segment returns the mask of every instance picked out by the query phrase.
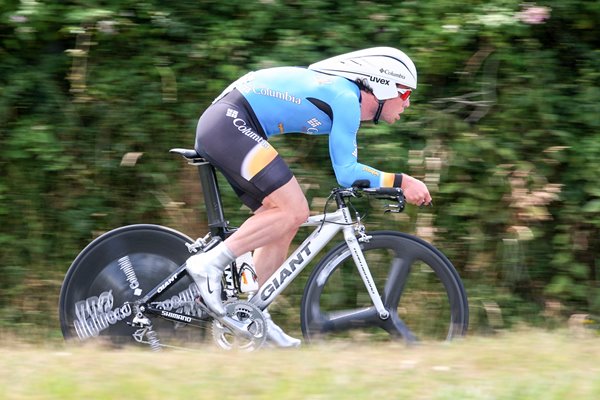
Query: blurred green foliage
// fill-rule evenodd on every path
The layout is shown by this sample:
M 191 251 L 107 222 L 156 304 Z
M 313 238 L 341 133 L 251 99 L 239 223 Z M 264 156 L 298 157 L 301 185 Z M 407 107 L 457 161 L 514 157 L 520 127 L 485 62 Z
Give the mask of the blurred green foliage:
M 490 310 L 501 310 L 504 325 L 524 320 L 543 325 L 574 312 L 600 313 L 600 132 L 600 2 L 565 0 L 534 3 L 506 0 L 478 1 L 412 1 L 252 0 L 247 2 L 99 0 L 53 2 L 4 0 L 0 6 L 0 325 L 56 327 L 55 307 L 62 277 L 78 252 L 97 234 L 128 223 L 163 223 L 195 237 L 204 234 L 200 190 L 189 167 L 166 152 L 172 147 L 193 147 L 196 119 L 223 87 L 248 70 L 280 65 L 306 65 L 319 59 L 360 48 L 382 45 L 400 47 L 413 58 L 419 70 L 419 88 L 401 122 L 393 126 L 365 124 L 359 135 L 360 160 L 387 171 L 403 171 L 425 180 L 434 194 L 434 209 L 413 210 L 395 220 L 384 219 L 374 204 L 370 212 L 371 227 L 403 229 L 432 241 L 449 256 L 464 277 L 471 301 L 476 329 L 491 325 Z M 289 161 L 315 206 L 335 183 L 328 160 L 326 138 L 294 136 L 274 139 L 274 144 Z M 227 187 L 224 198 L 234 224 L 248 215 Z M 301 292 L 300 285 L 287 294 L 293 306 Z

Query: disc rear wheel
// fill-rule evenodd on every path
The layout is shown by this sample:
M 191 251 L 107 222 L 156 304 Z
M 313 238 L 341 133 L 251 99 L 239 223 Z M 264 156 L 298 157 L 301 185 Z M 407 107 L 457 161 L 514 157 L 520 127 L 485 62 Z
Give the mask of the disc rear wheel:
M 59 305 L 60 324 L 65 339 L 100 340 L 116 344 L 136 343 L 140 330 L 128 324 L 135 317 L 132 303 L 138 300 L 184 263 L 190 255 L 185 244 L 193 242 L 190 238 L 176 231 L 158 225 L 133 225 L 116 229 L 101 236 L 88 245 L 76 258 L 66 275 L 61 290 Z M 200 317 L 201 311 L 194 301 L 198 293 L 196 286 L 189 277 L 185 276 L 158 297 L 153 305 L 165 310 Z M 185 346 L 204 340 L 210 326 L 208 320 L 204 329 L 151 316 L 152 327 L 162 345 Z

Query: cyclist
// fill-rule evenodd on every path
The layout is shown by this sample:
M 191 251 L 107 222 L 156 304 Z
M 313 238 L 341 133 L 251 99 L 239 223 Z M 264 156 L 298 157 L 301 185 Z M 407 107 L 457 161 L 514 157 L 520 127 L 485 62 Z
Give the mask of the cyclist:
M 217 316 L 226 315 L 221 296 L 222 270 L 238 256 L 252 250 L 259 283 L 263 284 L 285 260 L 291 242 L 299 227 L 309 216 L 308 203 L 297 181 L 287 165 L 268 141 L 272 135 L 290 133 L 329 134 L 329 150 L 334 172 L 340 185 L 350 186 L 357 180 L 367 180 L 371 187 L 402 187 L 408 202 L 417 205 L 429 204 L 432 196 L 423 182 L 404 173 L 383 172 L 358 162 L 356 136 L 361 121 L 394 123 L 410 104 L 410 93 L 417 88 L 417 72 L 413 62 L 403 51 L 388 47 L 376 47 L 357 51 L 322 60 L 307 67 L 278 67 L 251 72 L 235 81 L 221 93 L 198 120 L 195 150 L 219 169 L 227 179 L 243 203 L 253 211 L 253 215 L 245 221 L 235 233 L 210 251 L 190 257 L 186 268 L 197 284 L 206 306 Z M 269 313 L 265 311 L 268 341 L 282 347 L 296 347 L 301 341 L 288 335 L 272 321 Z

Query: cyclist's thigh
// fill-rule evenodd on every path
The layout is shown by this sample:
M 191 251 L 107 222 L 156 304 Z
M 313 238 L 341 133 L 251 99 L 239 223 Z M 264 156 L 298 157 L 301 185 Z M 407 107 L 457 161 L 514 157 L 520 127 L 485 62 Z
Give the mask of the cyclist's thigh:
M 270 194 L 263 201 L 263 207 L 256 211 L 257 213 L 270 208 L 281 208 L 289 211 L 290 216 L 296 215 L 304 221 L 309 216 L 309 207 L 304 193 L 295 177 L 292 177 L 292 179 L 281 187 Z
M 220 170 L 232 186 L 242 202 L 254 211 L 261 207 L 263 200 L 272 193 L 290 181 L 293 176 L 291 171 L 285 162 L 268 142 L 250 108 L 236 90 L 218 102 L 212 105 L 202 116 L 199 121 L 196 136 L 196 150 Z

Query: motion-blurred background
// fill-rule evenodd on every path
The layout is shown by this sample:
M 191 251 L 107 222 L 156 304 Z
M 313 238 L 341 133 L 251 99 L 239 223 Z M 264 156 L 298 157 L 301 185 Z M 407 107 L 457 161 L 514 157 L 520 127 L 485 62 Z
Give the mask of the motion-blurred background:
M 197 238 L 206 232 L 201 192 L 195 170 L 167 152 L 172 147 L 193 147 L 197 118 L 226 85 L 249 70 L 282 65 L 304 65 L 344 52 L 380 45 L 401 48 L 416 62 L 420 84 L 400 122 L 392 126 L 364 124 L 358 140 L 360 160 L 386 171 L 403 171 L 425 180 L 433 193 L 435 207 L 423 211 L 410 207 L 403 216 L 383 216 L 380 208 L 370 207 L 368 220 L 370 228 L 399 229 L 419 235 L 443 250 L 461 273 L 471 302 L 471 332 L 487 332 L 525 324 L 551 328 L 563 326 L 573 314 L 600 315 L 600 2 L 570 0 L 530 2 L 507 0 L 465 1 L 446 0 L 412 1 L 250 0 L 240 1 L 87 0 L 83 1 L 3 0 L 0 4 L 0 329 L 34 338 L 59 336 L 56 307 L 62 278 L 77 253 L 98 234 L 128 223 L 162 223 Z M 294 135 L 272 141 L 300 179 L 315 211 L 320 211 L 330 188 L 336 185 L 328 157 L 327 138 Z M 281 324 L 299 331 L 297 305 L 303 288 L 300 281 L 285 292 L 280 311 L 289 317 Z M 223 188 L 229 218 L 234 225 L 248 216 L 229 188 Z

